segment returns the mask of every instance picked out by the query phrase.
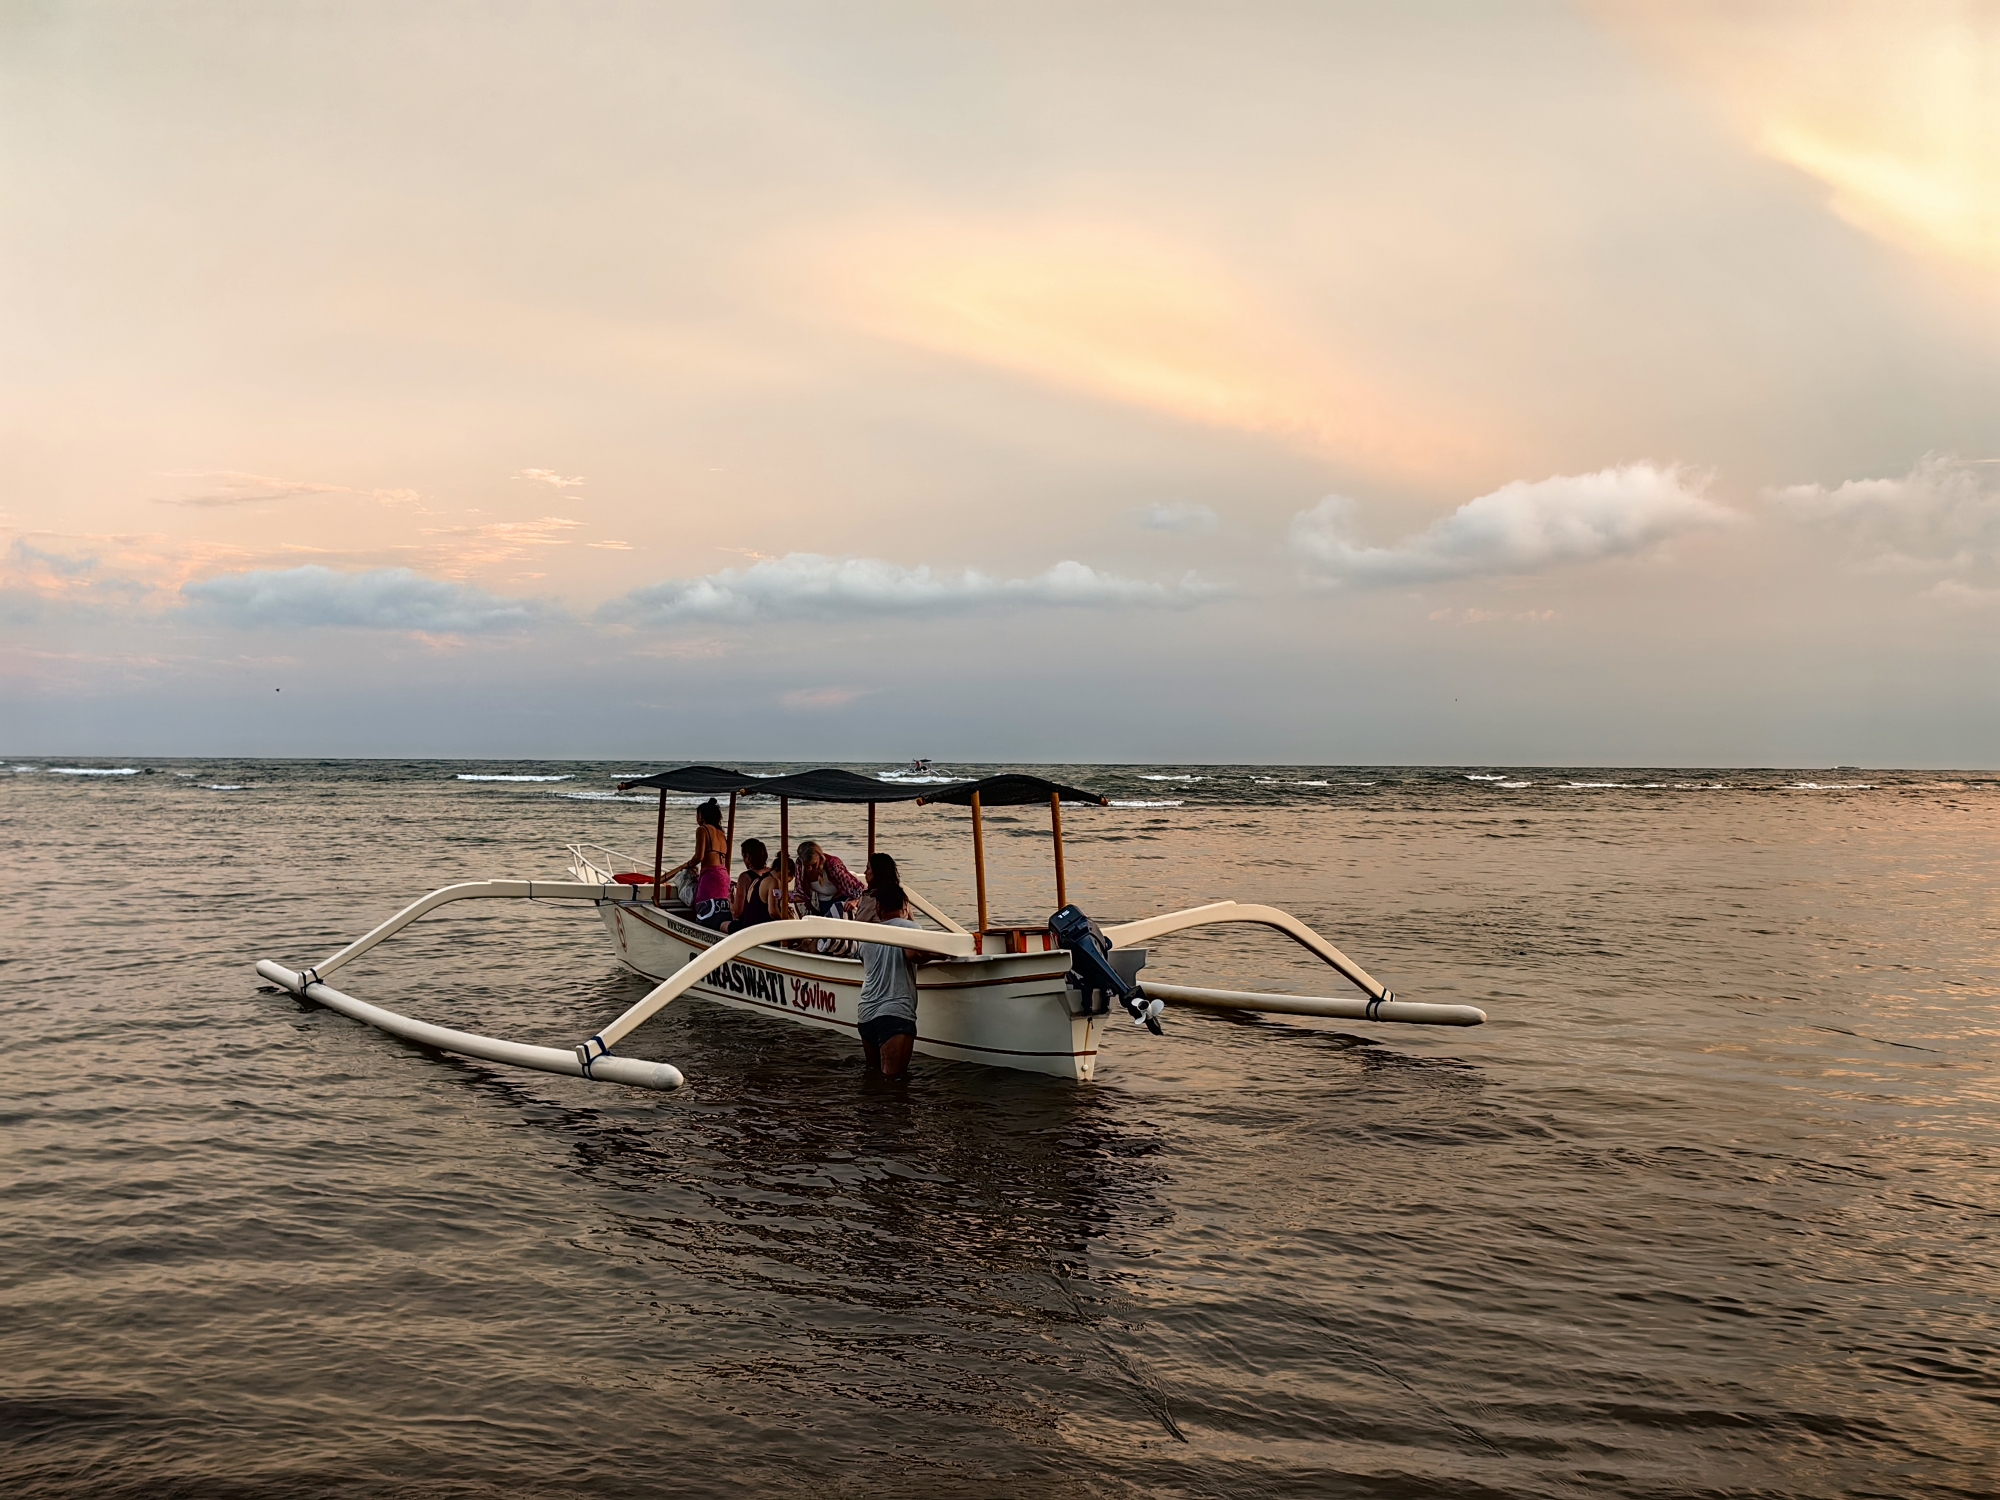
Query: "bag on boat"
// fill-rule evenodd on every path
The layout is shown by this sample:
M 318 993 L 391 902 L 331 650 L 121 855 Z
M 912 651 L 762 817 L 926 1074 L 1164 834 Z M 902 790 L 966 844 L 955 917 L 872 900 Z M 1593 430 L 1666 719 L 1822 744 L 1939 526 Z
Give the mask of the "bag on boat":
M 680 903 L 688 907 L 693 907 L 697 876 L 692 870 L 683 869 L 674 876 L 671 883 L 673 894 Z

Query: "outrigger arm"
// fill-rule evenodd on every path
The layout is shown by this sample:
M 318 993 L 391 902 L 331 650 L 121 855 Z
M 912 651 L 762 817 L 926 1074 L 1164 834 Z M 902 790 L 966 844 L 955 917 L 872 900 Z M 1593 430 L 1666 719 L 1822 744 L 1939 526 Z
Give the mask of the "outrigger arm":
M 511 899 L 635 903 L 640 899 L 631 885 L 494 879 L 439 888 L 413 903 L 317 965 L 296 972 L 267 959 L 257 962 L 256 972 L 289 992 L 409 1041 L 439 1050 L 541 1071 L 660 1090 L 680 1088 L 684 1075 L 670 1063 L 610 1055 L 611 1047 L 709 973 L 751 948 L 783 941 L 826 937 L 857 940 L 857 924 L 819 916 L 759 924 L 725 936 L 694 958 L 587 1042 L 565 1050 L 513 1042 L 433 1025 L 366 1003 L 325 983 L 327 976 L 444 904 L 467 899 Z M 864 941 L 957 957 L 973 956 L 975 940 L 961 929 L 943 932 L 871 925 Z
M 721 965 L 754 947 L 797 939 L 832 938 L 898 947 L 951 957 L 973 957 L 975 946 L 972 935 L 962 932 L 934 932 L 814 916 L 760 923 L 727 935 L 691 959 L 608 1026 L 575 1049 L 594 1068 L 620 1040 Z
M 572 882 L 494 880 L 453 885 L 429 893 L 318 965 L 296 972 L 267 959 L 257 962 L 256 973 L 291 992 L 396 1036 L 434 1049 L 557 1074 L 589 1078 L 664 1091 L 681 1087 L 685 1077 L 672 1064 L 633 1058 L 601 1058 L 586 1067 L 578 1049 L 561 1049 L 517 1043 L 436 1026 L 363 1002 L 325 983 L 325 977 L 442 905 L 465 899 L 514 899 L 632 903 L 636 898 L 633 887 Z
M 1468 1026 L 1485 1023 L 1486 1012 L 1474 1006 L 1396 1001 L 1392 992 L 1295 916 L 1273 907 L 1224 901 L 1103 929 L 1114 949 L 1132 947 L 1159 937 L 1197 927 L 1232 922 L 1256 923 L 1281 931 L 1320 958 L 1361 990 L 1366 999 L 1265 994 L 1182 985 L 1143 979 L 1138 987 L 1146 996 L 1204 1008 L 1318 1015 L 1337 1018 L 1417 1024 Z

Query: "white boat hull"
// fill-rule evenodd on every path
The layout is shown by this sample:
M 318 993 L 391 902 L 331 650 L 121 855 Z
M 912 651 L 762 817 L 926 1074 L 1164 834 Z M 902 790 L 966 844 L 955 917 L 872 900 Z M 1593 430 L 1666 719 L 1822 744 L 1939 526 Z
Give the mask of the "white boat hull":
M 1066 950 L 993 955 L 924 965 L 918 972 L 918 1054 L 1087 1081 L 1093 1078 L 1099 1040 L 1109 1017 L 1074 1014 L 1081 997 L 1064 982 L 1071 963 Z M 688 995 L 843 1035 L 858 1044 L 857 1015 L 862 975 L 860 960 L 761 946 L 725 963 L 690 987 Z M 672 909 L 647 903 L 600 901 L 597 907 L 623 962 L 650 980 L 665 980 L 720 937 Z

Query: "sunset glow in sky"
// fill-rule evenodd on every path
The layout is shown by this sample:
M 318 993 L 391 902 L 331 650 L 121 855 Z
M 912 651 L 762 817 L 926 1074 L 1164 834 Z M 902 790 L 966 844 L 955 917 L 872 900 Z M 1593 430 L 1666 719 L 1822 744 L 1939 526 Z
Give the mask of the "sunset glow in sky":
M 1996 765 L 2000 750 L 2000 5 L 1900 4 L 328 7 L 32 5 L 0 11 L 0 395 L 0 754 L 622 755 L 665 758 Z

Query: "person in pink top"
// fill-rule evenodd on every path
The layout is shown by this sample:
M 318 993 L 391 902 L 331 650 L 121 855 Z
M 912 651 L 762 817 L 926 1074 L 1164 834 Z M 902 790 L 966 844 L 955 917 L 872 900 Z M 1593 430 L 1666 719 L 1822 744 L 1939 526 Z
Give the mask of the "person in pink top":
M 696 879 L 691 905 L 696 922 L 719 930 L 727 930 L 732 913 L 728 839 L 723 827 L 721 808 L 716 798 L 710 798 L 697 809 L 696 850 L 693 857 L 665 873 L 669 878 L 691 868 L 696 871 Z

